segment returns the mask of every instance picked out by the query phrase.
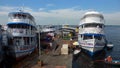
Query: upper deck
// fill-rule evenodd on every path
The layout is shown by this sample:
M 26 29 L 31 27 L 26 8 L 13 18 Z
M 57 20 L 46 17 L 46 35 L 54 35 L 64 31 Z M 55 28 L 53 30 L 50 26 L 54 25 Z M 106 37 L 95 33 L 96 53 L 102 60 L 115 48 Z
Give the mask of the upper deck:
M 98 12 L 94 11 L 89 11 L 91 12 L 86 12 L 82 18 L 81 19 L 80 25 L 86 24 L 89 23 L 90 24 L 91 23 L 95 23 L 104 24 L 105 20 L 104 22 L 104 18 L 102 14 Z
M 18 12 L 12 12 L 8 14 L 9 19 L 8 22 L 9 23 L 25 23 L 33 25 L 33 26 L 36 25 L 35 20 L 34 22 L 34 17 L 30 14 L 26 12 L 20 11 Z

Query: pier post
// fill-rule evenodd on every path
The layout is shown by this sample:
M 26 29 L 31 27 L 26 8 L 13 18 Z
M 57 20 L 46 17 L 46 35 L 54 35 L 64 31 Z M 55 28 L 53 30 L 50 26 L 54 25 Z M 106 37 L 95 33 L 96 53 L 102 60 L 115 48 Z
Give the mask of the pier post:
M 39 43 L 39 61 L 40 59 L 41 51 L 40 40 L 40 31 L 41 33 L 40 29 L 40 25 L 38 25 L 38 31 L 39 41 L 38 39 Z

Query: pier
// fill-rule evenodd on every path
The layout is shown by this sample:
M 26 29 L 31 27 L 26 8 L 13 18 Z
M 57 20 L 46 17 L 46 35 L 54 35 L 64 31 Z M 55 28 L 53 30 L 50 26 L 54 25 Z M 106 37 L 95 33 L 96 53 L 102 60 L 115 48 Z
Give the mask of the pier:
M 66 44 L 71 42 L 69 40 L 65 41 L 67 40 L 58 39 L 58 36 L 57 39 L 56 37 L 52 43 L 54 47 L 55 46 L 54 48 L 53 46 L 53 49 L 47 52 L 45 51 L 41 51 L 41 55 L 40 56 L 38 55 L 38 51 L 40 50 L 37 49 L 30 55 L 27 56 L 22 60 L 14 64 L 13 68 L 72 68 L 72 59 L 73 57 L 71 53 L 64 55 L 65 54 L 61 55 L 61 50 L 62 44 Z M 59 45 L 58 47 L 56 46 Z M 40 61 L 39 58 L 39 57 L 40 57 Z

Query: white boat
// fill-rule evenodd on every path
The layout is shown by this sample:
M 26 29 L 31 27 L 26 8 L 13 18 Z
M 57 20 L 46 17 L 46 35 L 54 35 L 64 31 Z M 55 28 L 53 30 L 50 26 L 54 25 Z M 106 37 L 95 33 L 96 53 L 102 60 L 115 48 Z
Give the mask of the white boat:
M 109 43 L 108 45 L 107 43 L 107 48 L 110 49 L 111 49 L 115 46 L 111 43 Z
M 40 36 L 41 44 L 43 43 L 41 42 L 45 42 L 46 45 L 48 42 L 48 45 L 50 41 L 52 41 L 55 35 L 55 30 L 56 32 L 55 26 L 51 25 L 46 25 L 42 27 L 41 28 Z
M 9 19 L 8 23 L 7 24 L 8 28 L 7 30 L 13 37 L 11 41 L 13 42 L 9 43 L 9 45 L 11 49 L 11 53 L 12 53 L 11 55 L 18 60 L 22 57 L 32 53 L 37 46 L 36 33 L 37 28 L 36 30 L 36 25 L 34 17 L 29 13 L 21 11 L 17 11 L 19 12 L 13 12 L 9 13 L 8 17 Z
M 53 37 L 56 30 L 54 26 L 53 25 L 50 25 L 46 26 L 41 29 L 41 33 L 44 33 L 48 35 Z
M 75 49 L 73 53 L 75 55 L 79 54 L 81 51 L 81 49 Z
M 106 42 L 106 41 L 104 33 L 104 19 L 103 15 L 98 12 L 94 11 L 89 11 L 91 12 L 86 12 L 84 15 L 81 19 L 81 21 L 79 25 L 79 31 L 78 40 L 82 48 L 86 52 L 91 56 L 92 56 L 98 52 L 102 50 L 103 50 L 104 46 L 105 48 Z
M 62 26 L 62 30 L 63 29 L 75 30 L 77 28 L 72 27 L 68 24 L 63 24 Z

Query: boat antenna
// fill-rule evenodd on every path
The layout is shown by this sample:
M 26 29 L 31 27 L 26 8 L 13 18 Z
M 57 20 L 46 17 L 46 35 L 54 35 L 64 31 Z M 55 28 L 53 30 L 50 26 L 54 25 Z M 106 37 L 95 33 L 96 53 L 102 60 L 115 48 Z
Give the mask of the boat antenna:
M 24 11 L 24 3 L 19 11 L 22 12 Z

